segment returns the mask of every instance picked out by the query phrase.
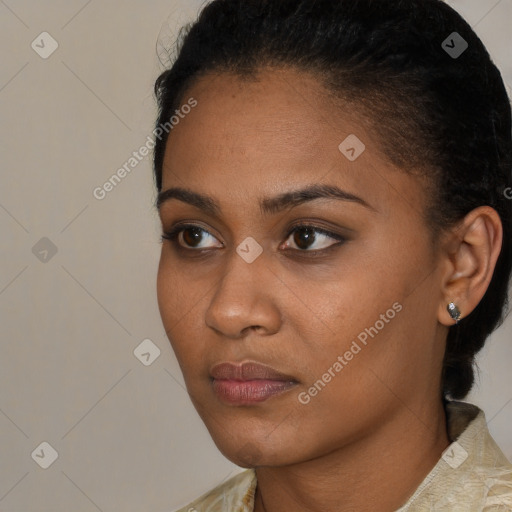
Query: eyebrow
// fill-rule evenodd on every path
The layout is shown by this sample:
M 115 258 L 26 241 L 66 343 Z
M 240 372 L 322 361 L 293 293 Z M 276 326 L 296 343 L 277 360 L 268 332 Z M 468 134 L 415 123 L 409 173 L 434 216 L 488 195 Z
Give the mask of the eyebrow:
M 373 211 L 377 210 L 361 198 L 338 187 L 333 185 L 319 184 L 315 184 L 304 188 L 288 192 L 269 198 L 262 198 L 260 201 L 260 209 L 263 214 L 276 214 L 286 209 L 295 207 L 307 202 L 319 199 L 335 199 L 357 203 Z M 159 193 L 156 202 L 156 206 L 159 210 L 163 203 L 172 199 L 176 199 L 189 204 L 212 216 L 219 216 L 221 212 L 220 204 L 213 197 L 195 192 L 181 187 L 173 187 Z

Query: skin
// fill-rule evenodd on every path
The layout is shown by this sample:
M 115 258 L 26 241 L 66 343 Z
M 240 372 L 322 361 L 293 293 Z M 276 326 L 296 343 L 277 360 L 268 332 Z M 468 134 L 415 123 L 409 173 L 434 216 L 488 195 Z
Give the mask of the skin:
M 396 168 L 385 158 L 367 120 L 333 100 L 314 77 L 295 69 L 261 69 L 256 82 L 225 73 L 210 74 L 197 80 L 184 95 L 183 104 L 192 96 L 199 103 L 172 131 L 166 147 L 162 191 L 177 186 L 213 197 L 221 209 L 215 217 L 180 199 L 164 200 L 159 209 L 164 233 L 183 220 L 204 228 L 200 256 L 191 236 L 163 241 L 157 286 L 159 306 L 165 328 L 180 365 L 191 398 L 221 453 L 242 467 L 255 467 L 258 480 L 255 511 L 394 511 L 402 505 L 430 471 L 449 444 L 441 398 L 441 371 L 446 335 L 453 322 L 445 308 L 453 299 L 465 317 L 475 308 L 489 285 L 501 244 L 502 229 L 498 214 L 490 207 L 480 207 L 433 243 L 423 213 L 427 200 L 424 184 L 415 175 Z M 257 361 L 295 378 L 296 387 L 260 403 L 240 406 L 223 403 L 213 391 L 209 374 L 212 365 L 223 362 Z M 260 199 L 318 184 L 335 185 L 366 201 L 369 208 L 355 201 L 320 198 L 276 213 L 262 213 Z M 360 332 L 373 325 L 396 301 L 403 307 L 331 381 L 305 405 L 298 400 L 349 348 Z M 287 236 L 298 221 L 347 237 L 343 243 L 317 232 L 314 242 L 301 242 L 301 232 Z M 356 134 L 367 148 L 353 163 L 343 156 L 337 146 L 350 134 Z M 254 238 L 264 251 L 253 263 L 247 263 L 235 250 L 248 237 Z M 330 248 L 312 257 L 311 250 Z

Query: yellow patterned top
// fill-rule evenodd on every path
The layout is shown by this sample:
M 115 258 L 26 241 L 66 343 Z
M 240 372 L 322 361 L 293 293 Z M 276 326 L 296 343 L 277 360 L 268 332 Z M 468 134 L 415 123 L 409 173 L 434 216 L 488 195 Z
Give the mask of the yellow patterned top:
M 512 512 L 512 466 L 490 435 L 483 411 L 471 404 L 453 401 L 446 405 L 449 438 L 454 440 L 444 452 L 435 466 L 408 500 L 397 512 Z M 254 498 L 257 482 L 255 471 L 250 469 L 242 472 L 202 496 L 177 512 L 253 512 Z

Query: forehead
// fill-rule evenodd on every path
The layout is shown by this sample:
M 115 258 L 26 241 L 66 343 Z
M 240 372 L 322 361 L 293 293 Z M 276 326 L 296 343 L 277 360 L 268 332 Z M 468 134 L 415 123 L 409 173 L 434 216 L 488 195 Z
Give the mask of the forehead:
M 182 105 L 192 98 L 198 103 L 172 130 L 167 142 L 163 173 L 163 190 L 171 186 L 186 186 L 222 198 L 271 196 L 293 185 L 302 186 L 322 182 L 334 183 L 358 195 L 365 194 L 369 202 L 382 202 L 392 180 L 391 191 L 410 194 L 411 181 L 405 172 L 396 169 L 384 156 L 370 133 L 368 121 L 349 106 L 334 100 L 332 94 L 311 74 L 292 69 L 276 69 L 268 68 L 260 71 L 256 76 L 247 78 L 228 73 L 213 73 L 201 76 L 183 95 Z M 346 149 L 346 139 L 360 155 L 354 160 L 350 160 L 339 147 Z
M 242 76 L 229 73 L 211 73 L 200 77 L 186 92 L 182 101 L 184 104 L 191 96 L 197 100 L 198 105 L 190 115 L 191 120 L 199 117 L 201 121 L 194 128 L 197 138 L 201 137 L 203 144 L 212 146 L 223 140 L 231 147 L 248 147 L 259 144 L 265 144 L 268 149 L 298 149 L 311 147 L 326 148 L 337 140 L 338 136 L 332 132 L 340 130 L 333 122 L 332 115 L 333 104 L 330 100 L 330 93 L 322 87 L 321 83 L 309 74 L 293 69 L 265 68 L 250 76 Z M 172 131 L 168 139 L 180 137 L 178 129 Z M 349 112 L 343 114 L 349 124 Z M 182 133 L 185 137 L 191 133 Z

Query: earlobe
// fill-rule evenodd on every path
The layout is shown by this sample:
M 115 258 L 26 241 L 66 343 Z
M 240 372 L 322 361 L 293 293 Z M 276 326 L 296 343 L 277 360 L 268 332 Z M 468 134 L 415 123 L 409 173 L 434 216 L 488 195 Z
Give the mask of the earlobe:
M 449 242 L 446 246 L 445 260 L 447 264 L 447 270 L 441 281 L 442 302 L 439 306 L 438 318 L 440 323 L 449 326 L 456 324 L 463 318 L 468 316 L 478 304 L 486 292 L 492 277 L 501 248 L 503 228 L 498 213 L 492 208 L 488 206 L 482 206 L 471 211 L 451 234 Z

